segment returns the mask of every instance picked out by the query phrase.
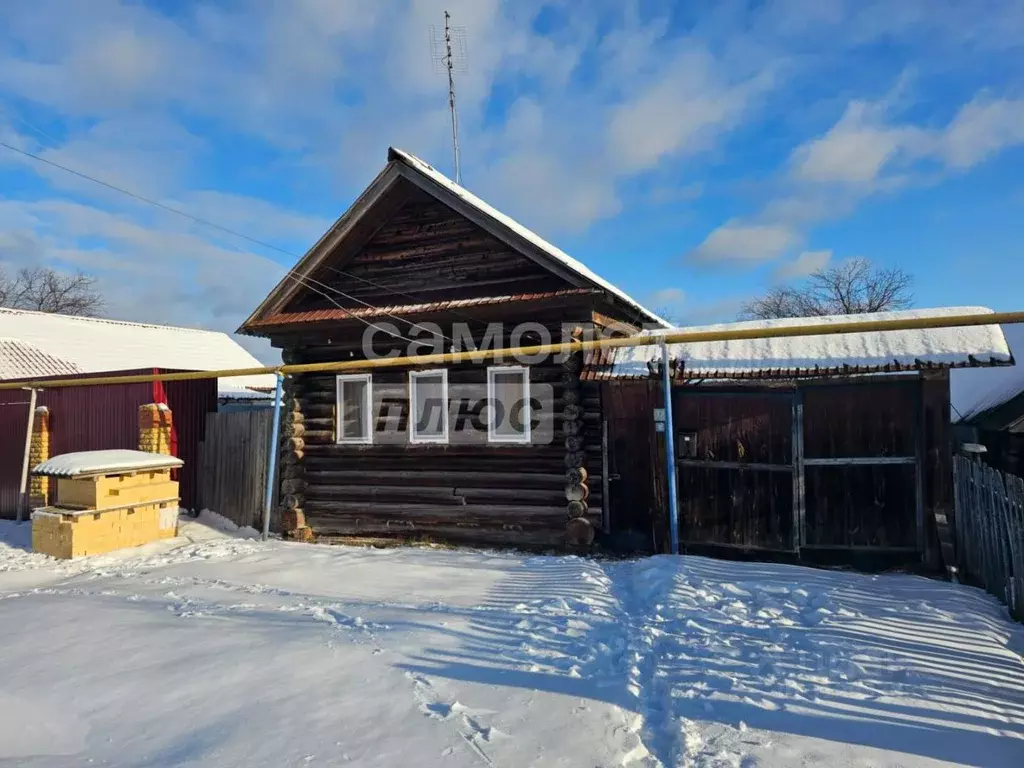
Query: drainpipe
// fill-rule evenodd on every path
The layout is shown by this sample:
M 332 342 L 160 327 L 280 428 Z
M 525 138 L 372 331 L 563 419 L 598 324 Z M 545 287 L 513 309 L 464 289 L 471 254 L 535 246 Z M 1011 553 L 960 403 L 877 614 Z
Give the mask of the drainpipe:
M 278 371 L 276 375 L 276 383 L 273 410 L 272 425 L 268 463 L 263 522 L 262 538 L 264 541 L 268 539 L 272 506 L 278 449 L 282 393 L 284 375 Z
M 674 424 L 672 408 L 671 373 L 671 364 L 668 346 L 663 339 L 660 344 L 662 356 L 662 375 L 664 395 L 666 462 L 666 471 L 668 479 L 669 515 L 671 546 L 672 554 L 679 554 L 678 505 L 678 496 L 674 439 Z

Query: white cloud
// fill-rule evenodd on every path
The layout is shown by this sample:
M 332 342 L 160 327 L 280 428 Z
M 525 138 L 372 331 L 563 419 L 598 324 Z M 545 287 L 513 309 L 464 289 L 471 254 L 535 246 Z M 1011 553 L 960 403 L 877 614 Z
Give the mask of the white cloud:
M 696 262 L 764 262 L 782 256 L 805 237 L 805 230 L 820 222 L 845 216 L 867 197 L 899 189 L 919 179 L 933 183 L 936 177 L 933 167 L 939 165 L 939 176 L 966 171 L 1010 147 L 1024 144 L 1024 100 L 993 99 L 982 93 L 962 106 L 945 126 L 935 127 L 893 122 L 889 119 L 907 82 L 902 76 L 888 96 L 877 102 L 851 101 L 838 121 L 824 135 L 806 141 L 791 152 L 784 173 L 786 194 L 769 202 L 749 221 L 733 219 L 713 231 L 689 257 Z M 776 279 L 789 279 L 815 271 L 805 268 L 826 251 L 805 252 L 775 272 Z
M 960 170 L 972 167 L 1008 147 L 1024 143 L 1024 100 L 991 100 L 982 95 L 963 107 L 942 134 L 938 144 L 941 157 L 952 168 Z
M 827 266 L 832 256 L 832 250 L 819 250 L 817 251 L 804 251 L 794 259 L 781 265 L 773 272 L 773 276 L 776 280 L 785 281 L 797 279 L 811 275 Z
M 651 294 L 648 303 L 654 306 L 664 306 L 671 307 L 681 305 L 685 299 L 685 293 L 682 289 L 675 287 L 666 287 Z
M 707 237 L 688 257 L 691 262 L 699 264 L 754 264 L 774 259 L 799 242 L 799 234 L 790 228 L 780 224 L 745 224 L 737 220 L 733 220 L 711 232 Z
M 926 138 L 924 131 L 911 127 L 888 127 L 873 119 L 874 110 L 863 102 L 852 102 L 841 119 L 823 136 L 798 147 L 791 156 L 794 177 L 802 181 L 820 183 L 872 184 L 901 151 L 906 151 Z
M 62 270 L 79 270 L 96 276 L 107 303 L 107 312 L 111 317 L 194 327 L 204 327 L 231 332 L 286 271 L 278 264 L 226 242 L 218 244 L 206 232 L 198 231 L 169 214 L 151 214 L 140 224 L 116 212 L 64 200 L 48 200 L 31 202 L 0 202 L 0 225 L 7 233 L 0 245 L 0 262 L 12 267 L 46 265 Z
M 769 88 L 773 80 L 769 72 L 733 84 L 723 79 L 720 63 L 703 50 L 684 50 L 671 66 L 645 87 L 638 88 L 635 94 L 611 111 L 608 133 L 608 154 L 625 171 L 636 172 L 650 169 L 667 157 L 678 155 L 692 155 L 711 147 L 740 121 L 753 98 Z

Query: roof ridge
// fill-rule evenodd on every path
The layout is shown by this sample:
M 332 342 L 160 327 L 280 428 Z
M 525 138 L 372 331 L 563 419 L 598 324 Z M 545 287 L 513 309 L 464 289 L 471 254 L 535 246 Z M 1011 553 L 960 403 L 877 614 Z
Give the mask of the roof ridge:
M 34 310 L 27 310 L 18 308 L 0 307 L 0 313 L 35 315 L 50 317 L 55 317 L 70 321 L 80 321 L 105 324 L 158 329 L 163 330 L 182 331 L 207 334 L 227 335 L 226 332 L 200 328 L 194 328 L 164 324 L 148 323 L 110 318 L 92 317 Z

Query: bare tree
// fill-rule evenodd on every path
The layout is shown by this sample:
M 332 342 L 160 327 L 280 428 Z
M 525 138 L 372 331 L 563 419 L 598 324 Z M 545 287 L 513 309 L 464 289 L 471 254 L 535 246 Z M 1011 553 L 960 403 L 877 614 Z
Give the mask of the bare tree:
M 867 259 L 858 258 L 816 271 L 800 284 L 773 288 L 764 295 L 746 303 L 741 310 L 741 319 L 763 319 L 870 313 L 902 309 L 910 307 L 914 298 L 910 290 L 913 283 L 913 277 L 899 268 L 876 268 Z
M 0 306 L 12 308 L 81 316 L 100 316 L 105 308 L 105 301 L 96 288 L 96 279 L 83 273 L 67 274 L 45 267 L 22 268 L 12 277 L 0 266 Z

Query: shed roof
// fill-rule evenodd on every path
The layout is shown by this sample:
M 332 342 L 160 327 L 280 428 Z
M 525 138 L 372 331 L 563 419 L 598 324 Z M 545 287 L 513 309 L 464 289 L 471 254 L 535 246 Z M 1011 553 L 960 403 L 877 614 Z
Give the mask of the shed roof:
M 441 173 L 426 162 L 403 150 L 391 147 L 388 151 L 388 164 L 360 196 L 280 282 L 241 327 L 240 332 L 260 332 L 266 325 L 266 317 L 279 315 L 286 304 L 305 284 L 303 278 L 308 276 L 329 257 L 341 241 L 354 229 L 357 222 L 402 179 L 409 181 L 437 199 L 462 213 L 503 242 L 568 278 L 579 287 L 597 288 L 637 313 L 637 321 L 668 328 L 670 324 L 642 305 L 622 290 L 538 235 L 499 211 Z
M 955 371 L 951 377 L 951 401 L 954 421 L 974 423 L 987 420 L 990 415 L 995 416 L 994 411 L 1024 394 L 1024 366 L 1015 366 L 1011 368 L 990 371 L 978 370 Z M 1024 324 L 1012 324 L 1001 327 L 1013 355 L 1024 353 Z M 1024 413 L 1024 409 L 1012 408 L 1008 410 L 1016 412 L 1005 414 L 1008 423 L 1020 418 Z
M 60 367 L 56 360 L 76 370 L 38 370 L 19 375 L 0 369 L 0 379 L 9 380 L 55 374 L 96 373 L 145 368 L 159 368 L 192 371 L 262 367 L 261 363 L 225 333 L 205 330 L 82 317 L 7 308 L 0 308 L 0 337 L 12 339 L 25 349 L 34 348 L 49 358 L 51 368 Z M 235 387 L 274 388 L 275 382 L 272 374 L 228 378 L 221 380 Z
M 1013 365 L 1013 358 L 1000 327 L 995 324 L 969 327 L 860 332 L 825 335 L 783 337 L 703 342 L 669 345 L 669 354 L 677 374 L 687 378 L 776 378 L 977 366 Z M 880 313 L 742 322 L 701 327 L 645 332 L 655 335 L 671 332 L 765 329 L 827 323 L 863 322 L 992 313 L 989 309 L 978 307 L 954 307 Z M 594 379 L 637 378 L 649 376 L 653 365 L 662 358 L 658 345 L 599 350 L 589 355 L 585 377 Z
M 48 353 L 30 342 L 14 338 L 0 338 L 0 380 L 12 380 L 64 375 L 73 375 L 83 372 L 75 363 Z

